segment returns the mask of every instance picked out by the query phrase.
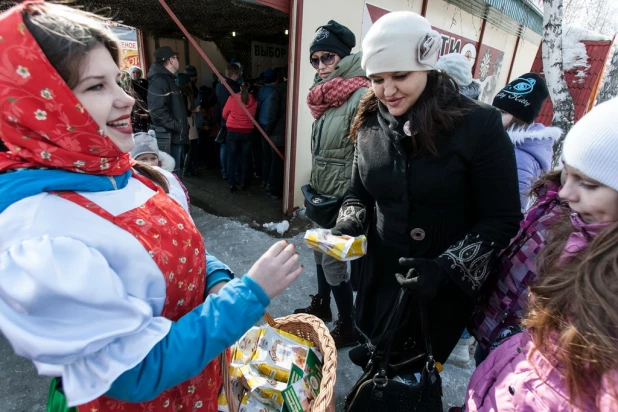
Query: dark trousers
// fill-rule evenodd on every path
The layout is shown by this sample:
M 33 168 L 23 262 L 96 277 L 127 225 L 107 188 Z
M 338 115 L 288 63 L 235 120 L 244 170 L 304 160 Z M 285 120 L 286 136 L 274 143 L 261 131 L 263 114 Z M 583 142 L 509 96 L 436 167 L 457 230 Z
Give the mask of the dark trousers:
M 227 149 L 227 166 L 229 182 L 230 187 L 234 186 L 236 183 L 240 183 L 241 186 L 246 186 L 248 181 L 249 160 L 251 147 L 252 138 L 252 134 L 247 134 L 232 132 L 228 132 L 226 143 Z M 236 182 L 237 178 L 236 174 L 229 172 L 236 170 L 238 163 L 240 166 L 240 182 Z
M 273 156 L 273 151 L 270 145 L 263 136 L 261 136 L 262 154 L 262 175 L 261 175 L 263 183 L 268 184 L 270 179 L 271 171 Z
M 178 144 L 172 143 L 171 146 L 170 152 L 169 154 L 174 158 L 175 162 L 174 173 L 178 174 L 181 170 L 182 153 L 185 145 L 183 144 Z
M 272 164 L 269 177 L 270 191 L 272 194 L 282 196 L 283 191 L 284 169 L 284 164 L 283 160 L 279 156 L 271 147 L 270 150 L 272 159 L 271 164 Z M 277 146 L 277 148 L 283 155 L 285 152 L 285 146 Z
M 251 147 L 252 157 L 253 173 L 258 177 L 262 178 L 262 148 L 261 141 L 264 139 L 260 132 L 256 129 L 253 133 L 252 138 L 252 145 Z
M 189 173 L 195 170 L 195 164 L 199 149 L 199 139 L 195 139 L 190 141 L 190 145 L 188 147 L 188 151 L 186 154 L 183 173 Z

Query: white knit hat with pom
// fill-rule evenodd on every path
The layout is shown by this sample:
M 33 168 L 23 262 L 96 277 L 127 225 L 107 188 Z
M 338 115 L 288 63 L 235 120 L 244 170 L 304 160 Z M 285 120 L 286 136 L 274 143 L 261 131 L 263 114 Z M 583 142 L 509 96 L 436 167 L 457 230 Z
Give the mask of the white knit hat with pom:
M 468 59 L 462 54 L 454 52 L 444 55 L 438 59 L 435 68 L 444 71 L 453 78 L 460 87 L 470 85 L 473 79 L 472 74 L 472 65 Z
M 564 141 L 562 156 L 567 165 L 576 169 L 591 178 L 617 191 L 618 189 L 618 96 L 596 106 L 573 126 Z

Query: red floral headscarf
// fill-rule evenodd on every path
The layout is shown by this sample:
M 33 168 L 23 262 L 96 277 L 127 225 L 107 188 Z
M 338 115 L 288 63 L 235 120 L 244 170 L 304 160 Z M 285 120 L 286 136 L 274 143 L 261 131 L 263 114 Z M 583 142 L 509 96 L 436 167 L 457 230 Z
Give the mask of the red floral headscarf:
M 28 1 L 14 7 L 0 15 L 0 137 L 11 152 L 0 154 L 0 173 L 19 168 L 51 168 L 97 175 L 120 175 L 130 169 L 131 165 L 129 154 L 120 151 L 88 113 L 62 78 L 51 64 L 23 22 L 23 11 L 34 4 L 42 4 L 44 1 Z

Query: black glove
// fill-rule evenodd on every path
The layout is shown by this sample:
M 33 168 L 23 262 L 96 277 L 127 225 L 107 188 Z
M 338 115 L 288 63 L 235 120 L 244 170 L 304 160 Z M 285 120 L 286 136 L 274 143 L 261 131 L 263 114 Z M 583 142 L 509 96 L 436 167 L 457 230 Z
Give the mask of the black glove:
M 341 206 L 335 227 L 331 229 L 331 233 L 336 236 L 346 235 L 354 237 L 359 236 L 364 234 L 364 227 L 366 220 L 366 212 L 365 207 L 361 204 L 353 203 L 355 204 L 345 204 Z
M 404 267 L 409 268 L 409 270 L 405 276 L 399 273 L 396 274 L 396 278 L 399 284 L 405 289 L 411 292 L 413 297 L 420 300 L 430 300 L 436 296 L 441 286 L 448 282 L 448 276 L 439 264 L 430 259 L 418 258 L 399 258 L 399 264 Z

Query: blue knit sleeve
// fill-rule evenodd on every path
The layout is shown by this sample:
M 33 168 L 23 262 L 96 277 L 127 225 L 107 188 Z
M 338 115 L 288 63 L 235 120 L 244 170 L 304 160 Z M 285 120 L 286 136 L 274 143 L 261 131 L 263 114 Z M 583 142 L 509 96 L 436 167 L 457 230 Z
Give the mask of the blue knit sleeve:
M 168 335 L 155 345 L 141 363 L 119 376 L 113 383 L 106 395 L 112 398 L 133 403 L 152 400 L 161 393 L 197 375 L 216 357 L 235 342 L 264 315 L 266 306 L 270 305 L 270 300 L 258 284 L 246 276 L 241 279 L 234 279 L 224 286 L 217 294 L 209 295 L 202 304 L 173 324 Z
M 222 281 L 228 281 L 234 278 L 234 274 L 230 268 L 225 264 L 220 261 L 214 256 L 206 252 L 206 291 L 210 290 L 213 286 Z

